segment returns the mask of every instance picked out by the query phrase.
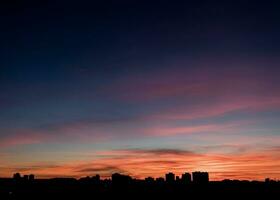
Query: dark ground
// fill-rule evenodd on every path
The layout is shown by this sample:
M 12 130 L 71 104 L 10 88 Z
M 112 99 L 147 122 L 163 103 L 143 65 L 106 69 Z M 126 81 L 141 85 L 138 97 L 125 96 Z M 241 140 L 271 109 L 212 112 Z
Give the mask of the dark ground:
M 272 181 L 268 182 L 244 181 L 230 181 L 212 182 L 201 184 L 188 183 L 186 184 L 182 183 L 150 182 L 137 180 L 133 180 L 129 182 L 112 183 L 110 180 L 95 182 L 97 181 L 69 179 L 56 179 L 25 181 L 17 181 L 13 179 L 0 179 L 0 199 L 81 199 L 111 199 L 118 198 L 140 199 L 150 198 L 157 199 L 162 198 L 177 199 L 229 199 L 233 198 L 236 199 L 245 198 L 278 199 L 280 196 L 280 182 Z

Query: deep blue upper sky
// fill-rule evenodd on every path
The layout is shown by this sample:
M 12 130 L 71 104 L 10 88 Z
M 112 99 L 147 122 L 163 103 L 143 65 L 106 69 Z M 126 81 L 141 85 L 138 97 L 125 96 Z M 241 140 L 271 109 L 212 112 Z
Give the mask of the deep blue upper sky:
M 110 84 L 119 77 L 129 75 L 130 73 L 145 72 L 153 69 L 170 68 L 170 63 L 181 61 L 194 62 L 206 57 L 216 60 L 235 59 L 254 61 L 257 57 L 269 60 L 277 58 L 279 51 L 280 16 L 277 1 L 230 1 L 226 2 L 216 1 L 154 1 L 114 1 L 87 1 L 83 2 L 61 1 L 55 3 L 48 1 L 28 1 L 26 2 L 16 2 L 1 3 L 1 34 L 0 61 L 1 68 L 0 77 L 2 94 L 1 95 L 1 107 L 7 103 L 10 103 L 25 95 L 30 96 L 29 101 L 38 101 L 31 93 L 38 92 L 40 97 L 45 98 L 45 95 L 64 95 L 60 93 L 74 93 L 82 90 L 91 91 L 101 84 Z M 183 66 L 190 68 L 194 66 Z

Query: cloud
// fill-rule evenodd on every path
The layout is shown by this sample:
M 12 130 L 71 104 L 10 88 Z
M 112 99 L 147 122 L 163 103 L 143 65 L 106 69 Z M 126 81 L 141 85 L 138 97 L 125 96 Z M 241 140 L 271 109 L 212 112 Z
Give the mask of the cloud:
M 38 165 L 33 165 L 25 167 L 20 167 L 12 169 L 15 171 L 26 172 L 35 171 L 39 169 L 39 170 L 43 168 L 45 169 L 49 169 L 50 170 L 55 169 L 59 167 L 59 165 L 45 164 L 36 164 Z
M 154 154 L 155 156 L 166 155 L 185 155 L 194 154 L 194 152 L 186 150 L 178 149 L 170 149 L 161 148 L 157 149 L 127 149 L 127 151 L 131 153 L 142 154 Z
M 214 68 L 204 67 L 207 63 L 198 63 L 198 69 L 192 68 L 191 70 L 186 67 L 177 67 L 167 70 L 161 69 L 123 77 L 113 82 L 113 84 L 104 88 L 104 93 L 110 97 L 110 102 L 122 102 L 119 104 L 124 105 L 125 116 L 119 117 L 114 114 L 107 117 L 89 117 L 86 119 L 79 119 L 62 123 L 44 124 L 39 127 L 13 130 L 9 130 L 10 133 L 0 136 L 0 147 L 5 147 L 52 142 L 65 143 L 73 141 L 86 142 L 99 142 L 150 137 L 162 137 L 176 135 L 187 135 L 199 133 L 227 132 L 234 129 L 238 131 L 249 128 L 244 122 L 231 120 L 231 122 L 218 122 L 214 119 L 228 115 L 235 117 L 240 116 L 245 113 L 260 113 L 266 111 L 280 111 L 280 95 L 278 75 L 280 70 L 266 70 L 262 67 L 258 68 L 249 67 L 244 70 L 243 65 L 237 65 L 231 68 L 213 67 Z M 202 120 L 208 120 L 208 123 L 203 123 Z M 197 122 L 192 124 L 193 120 Z M 0 130 L 2 133 L 6 130 Z M 254 119 L 251 120 L 253 124 Z
M 114 131 L 110 131 L 110 127 L 118 124 L 124 122 L 121 120 L 91 120 L 88 119 L 84 120 L 71 121 L 66 123 L 55 123 L 42 125 L 38 127 L 30 128 L 14 128 L 6 130 L 0 130 L 6 135 L 1 136 L 0 144 L 0 148 L 10 147 L 23 145 L 36 144 L 51 142 L 65 143 L 70 142 L 74 140 L 82 142 L 83 141 L 93 141 L 98 142 L 105 141 L 114 136 Z
M 155 119 L 176 120 L 190 120 L 216 117 L 240 111 L 255 112 L 270 110 L 280 110 L 280 97 L 271 98 L 267 97 L 260 97 L 258 98 L 249 98 L 245 99 L 245 98 L 238 100 L 230 99 L 232 100 L 219 101 L 211 103 L 207 102 L 207 103 L 194 104 L 190 105 L 176 105 L 171 108 L 163 109 L 157 113 L 152 114 L 146 118 Z
M 7 136 L 3 136 L 0 143 L 0 148 L 5 148 L 19 146 L 23 145 L 55 143 L 65 144 L 73 142 L 73 141 L 81 143 L 92 143 L 113 142 L 117 140 L 137 139 L 171 137 L 169 136 L 182 135 L 194 135 L 203 133 L 206 139 L 208 134 L 219 133 L 225 134 L 234 133 L 239 133 L 245 130 L 254 129 L 254 125 L 259 122 L 253 119 L 247 120 L 234 120 L 222 122 L 207 122 L 195 124 L 174 124 L 172 120 L 168 120 L 164 122 L 160 121 L 160 122 L 146 119 L 147 121 L 140 120 L 142 121 L 127 122 L 125 121 L 110 123 L 106 125 L 102 124 L 92 123 L 88 120 L 76 122 L 65 123 L 52 125 L 31 129 L 12 129 Z
M 218 145 L 203 145 L 198 147 L 197 150 L 206 153 L 219 153 L 223 152 L 223 153 L 227 152 L 236 154 L 237 153 L 247 153 L 245 152 L 251 149 L 252 148 L 256 148 L 252 145 L 246 144 L 222 144 Z
M 71 177 L 80 177 L 99 173 L 103 177 L 110 177 L 111 173 L 118 172 L 128 174 L 134 177 L 141 178 L 148 176 L 152 176 L 156 177 L 163 176 L 167 172 L 172 171 L 179 175 L 189 170 L 189 172 L 198 170 L 209 171 L 211 180 L 219 180 L 227 178 L 246 179 L 253 179 L 262 180 L 266 177 L 280 179 L 280 174 L 279 170 L 280 164 L 279 146 L 274 147 L 264 147 L 257 150 L 248 147 L 246 151 L 232 153 L 212 152 L 196 153 L 192 151 L 181 149 L 123 149 L 108 151 L 96 152 L 96 155 L 109 155 L 104 157 L 97 157 L 91 161 L 81 161 L 57 165 L 41 164 L 30 166 L 20 167 L 22 168 L 11 167 L 1 168 L 2 174 L 6 176 L 15 172 L 14 170 L 25 173 L 34 173 L 40 177 Z
M 159 123 L 149 128 L 146 128 L 144 131 L 145 134 L 153 136 L 164 136 L 185 135 L 193 135 L 199 133 L 204 133 L 205 137 L 207 134 L 216 133 L 223 133 L 225 134 L 233 131 L 238 132 L 244 128 L 245 126 L 248 127 L 248 125 L 253 125 L 257 122 L 254 120 L 236 120 L 234 121 L 230 121 L 221 123 L 213 122 L 203 123 L 196 125 L 176 125 L 168 123 L 163 124 Z
M 86 168 L 78 169 L 77 172 L 82 173 L 107 173 L 111 174 L 116 172 L 121 173 L 125 173 L 125 171 L 115 166 L 102 166 L 100 167 L 94 167 Z
M 17 146 L 22 145 L 39 143 L 43 141 L 49 140 L 51 136 L 49 135 L 40 133 L 33 130 L 21 129 L 16 129 L 18 130 L 13 130 L 13 133 L 1 138 L 0 143 L 0 148 L 10 147 L 13 146 Z
M 162 119 L 171 120 L 175 120 L 182 119 L 187 120 L 216 117 L 236 112 L 259 112 L 269 110 L 280 110 L 280 97 L 278 75 L 280 75 L 279 70 L 274 70 L 263 67 L 264 63 L 260 64 L 256 63 L 252 66 L 247 66 L 244 68 L 243 64 L 237 63 L 236 66 L 231 63 L 232 67 L 224 68 L 220 66 L 211 68 L 205 67 L 206 63 L 198 63 L 198 69 L 190 69 L 186 67 L 175 67 L 169 70 L 163 69 L 146 72 L 139 74 L 132 74 L 128 77 L 123 77 L 105 90 L 111 99 L 117 100 L 134 105 L 144 107 L 145 110 L 145 105 L 155 105 L 153 111 L 143 117 L 152 120 Z
M 125 101 L 133 102 L 137 103 L 151 101 L 159 101 L 170 98 L 175 99 L 199 99 L 203 98 L 212 99 L 226 99 L 244 97 L 255 97 L 268 96 L 272 97 L 276 96 L 279 97 L 280 93 L 277 85 L 274 84 L 278 82 L 277 73 L 279 76 L 279 70 L 265 70 L 265 67 L 253 66 L 247 66 L 245 71 L 243 64 L 237 62 L 236 66 L 225 68 L 220 66 L 206 67 L 207 63 L 197 63 L 198 67 L 196 68 L 180 67 L 176 66 L 172 68 L 156 70 L 134 74 L 133 73 L 128 76 L 122 77 L 106 89 L 105 90 L 114 97 L 119 98 Z M 220 65 L 225 63 L 219 63 Z

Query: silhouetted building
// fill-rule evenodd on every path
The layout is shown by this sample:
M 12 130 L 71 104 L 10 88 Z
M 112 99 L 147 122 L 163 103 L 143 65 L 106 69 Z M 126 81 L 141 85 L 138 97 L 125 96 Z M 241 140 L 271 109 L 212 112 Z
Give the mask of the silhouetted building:
M 270 182 L 270 178 L 265 178 L 265 182 L 268 183 Z
M 20 173 L 16 173 L 13 175 L 13 179 L 16 180 L 21 180 L 21 176 Z
M 96 175 L 92 177 L 91 176 L 91 181 L 96 184 L 100 183 L 100 175 L 96 174 L 98 175 Z
M 153 183 L 154 182 L 154 178 L 152 177 L 147 177 L 146 179 L 145 177 L 145 182 L 149 184 Z
M 96 180 L 99 181 L 100 181 L 100 175 L 98 173 L 95 177 Z
M 263 182 L 268 183 L 275 183 L 277 181 L 269 178 L 265 178 L 265 181 Z M 280 181 L 279 180 L 279 182 L 280 182 Z
M 101 175 L 94 175 L 96 176 L 89 177 L 89 176 L 81 178 L 80 179 L 81 182 L 86 184 L 90 184 L 99 185 L 101 183 L 100 176 Z
M 33 181 L 35 178 L 36 177 L 32 174 L 28 175 L 23 175 L 22 177 L 20 173 L 16 173 L 13 175 L 13 179 L 17 181 L 25 181 L 25 182 L 29 181 Z
M 156 178 L 156 183 L 159 184 L 163 184 L 164 182 L 164 178 L 160 177 L 158 178 Z
M 180 177 L 178 176 L 176 176 L 176 183 L 180 183 L 181 181 Z
M 208 172 L 193 172 L 192 175 L 192 179 L 193 183 L 197 183 L 201 184 L 208 183 L 209 181 L 209 177 Z
M 175 181 L 175 174 L 170 172 L 171 173 L 166 174 L 165 177 L 167 183 L 174 183 Z
M 89 183 L 91 179 L 88 175 L 87 177 L 83 177 L 79 179 L 81 182 L 85 183 Z
M 187 183 L 191 183 L 191 174 L 189 173 L 186 173 L 182 174 L 182 183 L 187 184 Z
M 132 180 L 132 178 L 130 176 L 126 175 L 122 175 L 118 173 L 114 173 L 113 175 L 112 173 L 112 185 L 115 186 L 126 186 L 130 184 Z
M 29 177 L 29 181 L 33 181 L 35 178 L 36 177 L 32 174 L 30 174 Z
M 28 181 L 29 177 L 28 175 L 24 175 L 23 178 L 24 181 Z
M 100 197 L 100 199 L 138 198 L 147 199 L 153 197 L 157 199 L 163 199 L 167 198 L 174 199 L 181 199 L 182 195 L 187 199 L 217 199 L 219 197 L 226 198 L 230 197 L 237 198 L 248 197 L 251 199 L 257 199 L 260 197 L 264 199 L 273 199 L 279 195 L 280 181 L 276 180 L 266 179 L 262 181 L 232 180 L 226 179 L 222 181 L 215 181 L 207 183 L 209 180 L 209 175 L 205 172 L 192 172 L 194 184 L 182 184 L 190 181 L 191 174 L 185 173 L 180 176 L 176 176 L 172 173 L 166 174 L 166 183 L 164 178 L 157 178 L 156 180 L 152 177 L 147 177 L 145 180 L 133 179 L 129 176 L 116 173 L 112 175 L 112 179 L 104 179 L 100 180 L 100 176 L 86 177 L 77 180 L 74 178 L 59 178 L 43 179 L 32 182 L 34 175 L 27 175 L 23 176 L 18 173 L 14 174 L 13 178 L 0 178 L 0 199 L 36 199 L 44 197 L 52 199 L 94 199 Z M 98 184 L 94 184 L 97 180 Z M 28 178 L 28 181 L 24 181 Z M 15 179 L 20 181 L 15 181 Z

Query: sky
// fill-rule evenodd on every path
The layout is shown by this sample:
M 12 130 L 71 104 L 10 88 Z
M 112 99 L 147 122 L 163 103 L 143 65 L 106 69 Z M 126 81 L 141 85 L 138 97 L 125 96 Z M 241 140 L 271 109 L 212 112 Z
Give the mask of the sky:
M 166 172 L 173 171 L 177 176 L 185 172 L 200 171 L 209 171 L 211 180 L 235 179 L 262 180 L 267 177 L 274 179 L 280 179 L 280 32 L 280 4 L 276 1 L 183 1 L 137 1 L 63 1 L 55 2 L 35 1 L 1 2 L 0 17 L 0 177 L 10 177 L 16 172 L 27 174 L 33 173 L 40 178 L 63 177 L 80 177 L 98 174 L 105 178 L 116 172 L 130 175 L 137 178 L 143 178 L 148 176 L 163 177 Z

